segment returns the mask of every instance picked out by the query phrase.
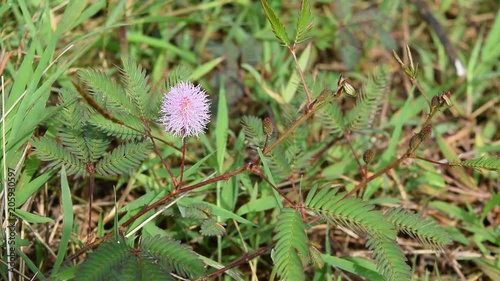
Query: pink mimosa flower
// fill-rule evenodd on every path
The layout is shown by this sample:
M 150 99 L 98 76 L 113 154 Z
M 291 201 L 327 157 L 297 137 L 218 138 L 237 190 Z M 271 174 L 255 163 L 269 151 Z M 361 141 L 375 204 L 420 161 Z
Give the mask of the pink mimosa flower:
M 207 93 L 202 89 L 200 85 L 195 86 L 190 82 L 181 82 L 170 89 L 168 93 L 164 96 L 161 107 L 161 116 L 159 120 L 165 127 L 166 131 L 171 133 L 175 136 L 179 136 L 183 138 L 190 136 L 197 136 L 205 131 L 206 126 L 210 120 L 209 108 L 210 104 Z

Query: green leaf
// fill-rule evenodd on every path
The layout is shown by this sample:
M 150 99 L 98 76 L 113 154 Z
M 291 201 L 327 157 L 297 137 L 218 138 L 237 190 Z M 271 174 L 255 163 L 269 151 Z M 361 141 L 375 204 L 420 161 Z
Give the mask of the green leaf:
M 377 234 L 368 233 L 366 245 L 369 249 L 373 251 L 372 258 L 376 261 L 378 272 L 383 276 L 385 281 L 408 281 L 412 280 L 411 268 L 406 263 L 406 258 L 395 239 L 391 239 Z
M 221 222 L 217 222 L 216 218 L 214 217 L 213 217 L 209 219 L 202 222 L 200 233 L 205 236 L 223 236 L 226 231 L 223 224 Z
M 25 211 L 21 209 L 16 209 L 15 211 L 16 215 L 24 221 L 28 222 L 29 223 L 50 223 L 55 221 L 51 218 L 45 217 L 35 214 Z
M 331 266 L 355 274 L 368 280 L 375 281 L 383 280 L 382 276 L 377 272 L 374 263 L 373 266 L 366 266 L 365 263 L 357 262 L 360 260 L 350 260 L 346 258 L 341 258 L 329 255 L 323 254 L 322 257 L 325 262 Z
M 476 169 L 486 169 L 496 171 L 500 171 L 500 157 L 480 157 L 482 158 L 468 160 L 460 162 L 461 163 L 450 163 L 450 166 L 457 166 L 468 167 Z
M 168 264 L 178 274 L 186 278 L 195 279 L 204 275 L 205 273 L 205 268 L 203 262 L 198 257 L 196 253 L 184 245 L 180 244 L 180 242 L 172 239 L 167 236 L 160 236 L 158 235 L 154 237 L 149 236 L 142 239 L 141 244 L 141 251 L 140 256 L 144 258 L 151 258 L 158 259 L 159 262 Z
M 450 236 L 437 224 L 429 218 L 426 219 L 421 216 L 401 208 L 391 208 L 385 215 L 386 219 L 397 227 L 401 231 L 420 241 L 424 244 L 436 249 L 440 249 L 444 245 L 448 244 L 452 242 Z
M 123 268 L 123 262 L 127 260 L 135 260 L 135 256 L 131 252 L 124 239 L 120 238 L 118 241 L 110 240 L 105 242 L 101 245 L 92 253 L 89 256 L 80 267 L 74 280 L 90 281 L 97 280 L 95 281 L 105 280 L 116 276 L 115 270 L 118 269 Z
M 295 43 L 299 43 L 305 40 L 304 35 L 305 37 L 305 33 L 311 29 L 313 25 L 312 20 L 311 10 L 311 6 L 309 0 L 303 0 L 301 4 L 301 9 L 299 13 L 299 16 L 296 28 L 295 41 Z
M 305 233 L 305 226 L 300 215 L 296 210 L 289 208 L 283 208 L 281 214 L 277 217 L 276 232 L 277 232 L 273 239 L 277 242 L 272 256 L 278 275 L 284 280 L 305 280 L 304 270 L 305 262 L 309 260 L 309 250 L 307 244 L 308 239 Z
M 60 173 L 61 181 L 61 192 L 62 210 L 63 216 L 62 233 L 57 254 L 56 260 L 52 269 L 51 277 L 55 275 L 54 274 L 58 273 L 60 265 L 62 264 L 69 242 L 73 228 L 73 208 L 71 196 L 71 193 L 68 182 L 65 167 L 63 166 Z
M 134 168 L 138 167 L 147 156 L 150 152 L 151 146 L 149 142 L 142 142 L 138 143 L 126 143 L 118 146 L 110 153 L 105 156 L 97 163 L 96 168 L 96 173 L 105 176 L 115 176 L 121 174 L 130 172 Z
M 374 71 L 367 83 L 363 84 L 363 88 L 358 97 L 355 107 L 346 114 L 346 119 L 345 123 L 347 128 L 351 130 L 356 130 L 363 129 L 370 126 L 373 120 L 373 116 L 383 102 L 386 95 L 386 92 L 390 82 L 389 77 L 389 73 L 386 67 L 382 66 Z
M 267 2 L 266 0 L 261 0 L 261 2 L 262 6 L 267 18 L 271 24 L 271 25 L 273 32 L 278 40 L 284 45 L 290 48 L 289 44 L 290 40 L 288 35 L 284 26 Z
M 226 95 L 224 85 L 221 80 L 221 86 L 219 92 L 218 111 L 217 115 L 216 132 L 216 138 L 217 158 L 218 170 L 221 175 L 224 171 L 223 170 L 224 158 L 226 151 L 226 144 L 228 136 L 228 111 L 226 99 Z

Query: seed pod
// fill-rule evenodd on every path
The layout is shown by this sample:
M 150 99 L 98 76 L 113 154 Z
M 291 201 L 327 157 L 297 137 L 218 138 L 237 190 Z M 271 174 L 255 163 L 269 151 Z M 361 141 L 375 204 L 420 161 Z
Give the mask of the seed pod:
M 348 95 L 352 97 L 356 97 L 357 95 L 356 89 L 350 84 L 349 83 L 345 83 L 344 86 L 344 92 Z
M 373 161 L 373 160 L 375 156 L 375 151 L 371 149 L 367 149 L 364 153 L 363 155 L 363 159 L 366 164 L 367 164 Z
M 428 124 L 423 128 L 422 129 L 418 135 L 421 141 L 424 141 L 430 138 L 432 132 L 432 128 L 431 125 Z
M 412 149 L 416 149 L 421 142 L 421 137 L 420 139 L 419 135 L 414 135 L 410 140 L 409 147 Z
M 263 129 L 264 133 L 268 136 L 272 135 L 273 131 L 273 125 L 271 119 L 268 117 L 266 117 L 263 121 Z

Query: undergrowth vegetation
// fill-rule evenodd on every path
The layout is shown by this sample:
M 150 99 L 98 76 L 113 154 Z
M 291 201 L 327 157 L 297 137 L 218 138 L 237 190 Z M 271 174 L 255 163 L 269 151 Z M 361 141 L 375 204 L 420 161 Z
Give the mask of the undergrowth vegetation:
M 500 242 L 500 156 L 499 105 L 500 12 L 492 12 L 495 3 L 426 3 L 422 1 L 273 1 L 94 1 L 19 1 L 4 1 L 0 9 L 2 96 L 2 217 L 0 277 L 4 280 L 339 280 L 497 280 L 500 276 L 499 246 Z

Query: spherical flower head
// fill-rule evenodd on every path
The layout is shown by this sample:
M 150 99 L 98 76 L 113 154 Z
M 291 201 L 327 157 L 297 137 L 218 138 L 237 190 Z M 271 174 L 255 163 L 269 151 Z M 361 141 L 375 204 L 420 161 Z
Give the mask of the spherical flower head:
M 181 82 L 170 89 L 168 93 L 164 96 L 160 110 L 161 114 L 159 121 L 165 126 L 165 130 L 176 136 L 180 136 L 184 138 L 188 136 L 194 136 L 198 137 L 199 133 L 203 133 L 210 119 L 209 109 L 210 103 L 207 95 L 200 85 L 195 86 L 190 82 Z

